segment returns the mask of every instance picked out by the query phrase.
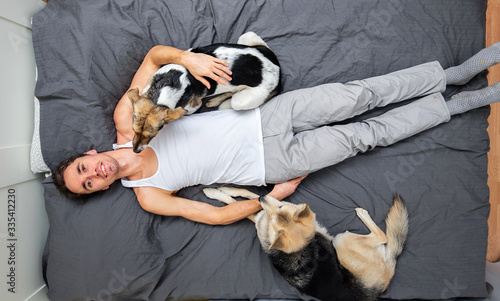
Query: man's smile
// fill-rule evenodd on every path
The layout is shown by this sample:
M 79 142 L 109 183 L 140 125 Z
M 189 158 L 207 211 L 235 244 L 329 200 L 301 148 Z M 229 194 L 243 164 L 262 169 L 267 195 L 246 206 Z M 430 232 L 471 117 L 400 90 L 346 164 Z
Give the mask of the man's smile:
M 107 178 L 108 175 L 106 169 L 103 162 L 102 164 L 101 162 L 101 167 L 102 173 L 105 178 Z

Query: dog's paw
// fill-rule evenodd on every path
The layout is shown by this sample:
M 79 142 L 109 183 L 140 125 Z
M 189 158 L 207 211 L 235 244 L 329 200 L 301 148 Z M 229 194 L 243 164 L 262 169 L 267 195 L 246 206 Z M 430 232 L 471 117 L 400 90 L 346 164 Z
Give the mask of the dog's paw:
M 225 194 L 223 192 L 216 188 L 205 188 L 204 187 L 203 192 L 208 198 L 214 199 L 218 199 L 221 195 Z
M 362 208 L 356 208 L 355 210 L 357 214 L 357 216 L 361 218 L 363 215 L 363 217 L 367 217 L 368 216 L 369 218 L 369 214 L 368 211 Z
M 219 104 L 216 100 L 210 99 L 212 100 L 208 100 L 205 104 L 206 107 L 211 108 L 218 106 Z
M 249 199 L 259 198 L 260 196 L 246 189 L 241 188 L 227 187 L 219 187 L 218 189 L 228 195 L 232 197 L 241 197 Z
M 216 107 L 220 105 L 225 101 L 232 98 L 231 97 L 236 93 L 234 92 L 227 92 L 216 96 L 210 97 L 206 103 L 205 106 L 210 108 L 211 107 Z
M 222 191 L 216 188 L 204 188 L 203 191 L 205 195 L 209 198 L 217 200 L 222 202 L 228 204 L 235 202 L 235 200 L 231 197 Z

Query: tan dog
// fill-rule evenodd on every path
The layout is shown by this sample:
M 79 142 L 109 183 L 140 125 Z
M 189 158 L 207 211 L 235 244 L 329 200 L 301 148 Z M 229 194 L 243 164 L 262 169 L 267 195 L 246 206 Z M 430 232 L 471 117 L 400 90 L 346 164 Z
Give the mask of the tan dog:
M 355 209 L 358 216 L 372 233 L 365 236 L 348 232 L 338 234 L 334 238 L 328 234 L 326 229 L 317 223 L 315 215 L 306 204 L 295 204 L 277 200 L 268 196 L 261 197 L 244 189 L 223 187 L 219 188 L 207 188 L 203 190 L 208 197 L 216 199 L 228 204 L 235 201 L 232 197 L 259 198 L 263 210 L 250 218 L 255 222 L 258 236 L 262 246 L 277 269 L 287 281 L 305 293 L 321 300 L 356 300 L 363 301 L 376 300 L 386 289 L 394 275 L 397 258 L 403 249 L 408 230 L 408 218 L 406 208 L 398 196 L 394 197 L 394 202 L 386 218 L 387 235 L 374 223 L 367 211 L 361 208 Z

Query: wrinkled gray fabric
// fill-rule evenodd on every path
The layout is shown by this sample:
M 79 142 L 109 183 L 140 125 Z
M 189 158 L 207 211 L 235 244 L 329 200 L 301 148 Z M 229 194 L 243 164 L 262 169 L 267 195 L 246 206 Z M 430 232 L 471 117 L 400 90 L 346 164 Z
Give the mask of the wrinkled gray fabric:
M 98 151 L 109 150 L 116 137 L 112 116 L 115 105 L 128 88 L 134 74 L 148 50 L 156 44 L 172 45 L 184 49 L 217 42 L 235 42 L 242 33 L 251 30 L 259 34 L 276 54 L 282 64 L 284 92 L 329 83 L 342 83 L 384 74 L 437 59 L 444 68 L 463 62 L 484 46 L 486 0 L 468 1 L 445 0 L 367 1 L 336 0 L 332 1 L 263 1 L 189 0 L 111 1 L 105 0 L 73 1 L 51 0 L 45 9 L 33 17 L 33 41 L 38 73 L 36 92 L 41 108 L 40 140 L 45 163 L 51 168 L 68 156 L 95 147 Z M 486 295 L 484 280 L 488 214 L 487 159 L 488 142 L 487 125 L 488 107 L 454 117 L 448 122 L 391 146 L 378 148 L 309 175 L 289 200 L 296 203 L 307 202 L 316 213 L 319 221 L 333 234 L 347 230 L 359 233 L 368 231 L 355 215 L 354 207 L 362 207 L 368 210 L 376 223 L 385 229 L 383 221 L 395 193 L 399 193 L 410 211 L 410 231 L 406 247 L 398 262 L 396 274 L 384 297 L 398 299 L 426 298 L 430 299 Z M 181 218 L 155 216 L 140 209 L 132 190 L 123 188 L 118 181 L 107 191 L 76 201 L 61 197 L 48 178 L 43 184 L 50 229 L 44 254 L 44 274 L 52 300 L 146 300 L 219 298 L 307 298 L 288 285 L 273 268 L 259 245 L 253 224 L 246 220 L 227 226 L 211 226 L 194 223 Z M 487 85 L 484 72 L 463 87 L 452 87 L 444 93 L 445 99 L 461 90 L 473 90 Z M 199 186 L 181 190 L 179 196 L 223 206 L 205 198 Z M 346 123 L 367 119 L 398 106 L 391 105 L 342 122 Z M 263 194 L 272 187 L 251 189 Z

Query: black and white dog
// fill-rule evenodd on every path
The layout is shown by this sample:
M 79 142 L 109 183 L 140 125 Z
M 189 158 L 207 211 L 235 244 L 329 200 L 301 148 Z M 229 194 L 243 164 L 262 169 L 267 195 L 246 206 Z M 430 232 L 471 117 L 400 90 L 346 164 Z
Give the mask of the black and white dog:
M 134 108 L 134 115 L 133 126 L 135 134 L 134 141 L 134 151 L 140 152 L 144 147 L 158 132 L 164 125 L 186 114 L 191 114 L 197 111 L 203 104 L 202 99 L 207 98 L 206 107 L 232 108 L 236 110 L 244 110 L 256 108 L 278 93 L 281 87 L 280 80 L 281 71 L 278 59 L 263 40 L 256 33 L 248 32 L 239 37 L 237 44 L 216 44 L 190 49 L 191 52 L 208 54 L 226 61 L 232 73 L 232 80 L 226 85 L 220 85 L 212 79 L 206 78 L 210 83 L 210 90 L 191 75 L 185 67 L 174 64 L 163 65 L 152 77 L 151 82 L 140 96 L 137 89 L 131 89 L 128 94 Z

